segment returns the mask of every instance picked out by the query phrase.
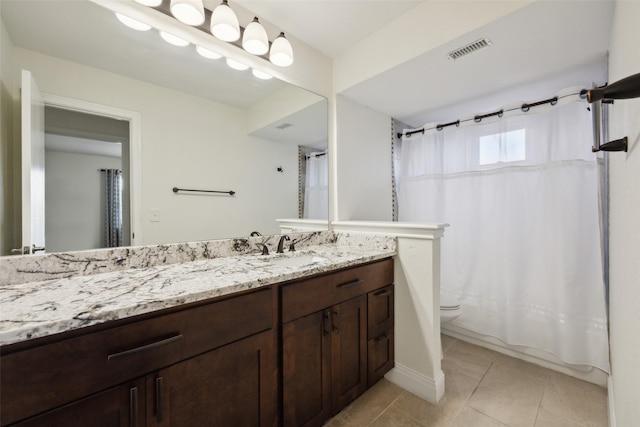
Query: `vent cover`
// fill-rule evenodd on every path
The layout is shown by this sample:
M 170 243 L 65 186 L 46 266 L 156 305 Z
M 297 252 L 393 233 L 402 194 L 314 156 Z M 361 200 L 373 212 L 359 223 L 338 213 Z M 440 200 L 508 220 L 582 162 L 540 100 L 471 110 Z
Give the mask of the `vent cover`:
M 288 123 L 284 123 L 277 126 L 275 127 L 278 129 L 282 130 L 287 128 L 293 126 L 292 124 Z
M 493 43 L 490 40 L 483 38 L 474 42 L 462 47 L 448 53 L 448 59 L 452 60 L 456 60 L 460 58 L 470 54 L 487 47 Z

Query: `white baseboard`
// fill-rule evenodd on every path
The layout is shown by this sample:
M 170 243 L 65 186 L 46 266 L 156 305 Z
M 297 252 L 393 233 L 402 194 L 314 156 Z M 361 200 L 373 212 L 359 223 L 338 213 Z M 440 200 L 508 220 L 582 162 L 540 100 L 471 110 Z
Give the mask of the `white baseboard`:
M 609 427 L 616 427 L 615 410 L 614 399 L 614 395 L 613 380 L 611 375 L 609 375 L 607 383 L 608 405 Z
M 445 391 L 445 385 L 444 374 L 441 370 L 435 379 L 430 378 L 396 362 L 395 367 L 385 375 L 385 378 L 391 382 L 432 403 L 437 404 L 443 396 Z

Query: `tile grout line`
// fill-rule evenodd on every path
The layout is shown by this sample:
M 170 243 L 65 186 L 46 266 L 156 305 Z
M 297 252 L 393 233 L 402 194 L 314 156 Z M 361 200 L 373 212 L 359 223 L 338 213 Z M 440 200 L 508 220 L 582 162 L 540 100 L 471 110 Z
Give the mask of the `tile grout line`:
M 388 405 L 382 410 L 381 409 L 380 413 L 367 425 L 370 426 L 378 420 L 396 401 L 400 399 L 400 398 L 404 393 L 408 393 L 406 391 L 402 391 L 396 398 L 392 400 L 390 404 Z M 400 410 L 400 411 L 404 413 L 405 412 Z

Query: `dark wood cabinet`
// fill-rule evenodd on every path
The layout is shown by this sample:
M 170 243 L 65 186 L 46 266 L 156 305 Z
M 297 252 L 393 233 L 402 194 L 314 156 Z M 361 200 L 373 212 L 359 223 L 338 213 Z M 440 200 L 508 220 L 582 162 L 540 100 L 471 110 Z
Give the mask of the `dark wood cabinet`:
M 367 297 L 368 303 L 368 385 L 370 387 L 382 378 L 394 365 L 394 289 L 393 284 L 382 289 L 369 293 Z
M 149 426 L 215 425 L 210 422 L 192 422 L 191 416 L 209 420 L 228 420 L 217 425 L 273 426 L 277 419 L 277 338 L 274 326 L 274 300 L 272 288 L 268 287 L 246 294 L 218 299 L 165 314 L 161 312 L 152 317 L 105 329 L 81 334 L 77 331 L 62 335 L 58 341 L 13 352 L 3 347 L 1 366 L 1 426 L 25 420 L 21 425 L 32 427 L 39 426 Z
M 345 407 L 379 379 L 393 366 L 393 352 L 387 354 L 387 359 L 381 363 L 380 347 L 375 347 L 371 353 L 369 347 L 373 341 L 370 332 L 380 331 L 389 337 L 382 346 L 393 347 L 393 309 L 387 312 L 385 321 L 382 307 L 393 303 L 393 263 L 390 259 L 302 281 L 281 285 L 282 306 L 282 358 L 283 426 L 318 426 Z

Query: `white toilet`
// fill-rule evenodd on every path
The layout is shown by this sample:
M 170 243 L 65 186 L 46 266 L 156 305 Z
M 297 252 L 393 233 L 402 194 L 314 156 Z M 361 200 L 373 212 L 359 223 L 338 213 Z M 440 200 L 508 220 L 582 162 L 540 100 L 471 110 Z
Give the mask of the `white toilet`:
M 440 297 L 440 315 L 441 325 L 445 323 L 449 322 L 460 316 L 461 312 L 460 302 L 454 297 L 449 296 L 441 294 Z

